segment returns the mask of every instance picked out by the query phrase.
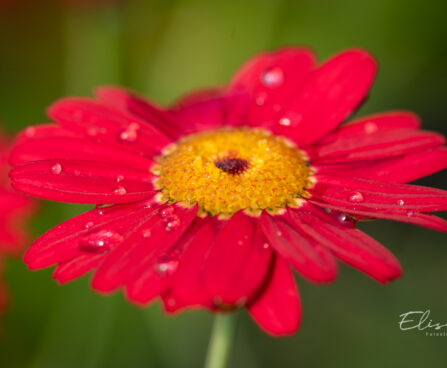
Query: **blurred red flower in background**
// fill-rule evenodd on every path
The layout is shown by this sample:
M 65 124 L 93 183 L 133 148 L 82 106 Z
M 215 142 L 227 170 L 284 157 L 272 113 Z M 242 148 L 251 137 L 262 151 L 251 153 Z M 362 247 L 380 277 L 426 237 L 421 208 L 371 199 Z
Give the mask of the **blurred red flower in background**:
M 401 268 L 398 261 L 387 249 L 355 227 L 357 221 L 372 218 L 396 220 L 446 232 L 447 222 L 429 213 L 447 209 L 447 192 L 438 189 L 402 184 L 444 169 L 447 165 L 447 152 L 442 135 L 420 130 L 419 118 L 410 112 L 396 111 L 366 117 L 342 124 L 366 96 L 374 78 L 377 63 L 363 50 L 346 50 L 317 67 L 312 51 L 300 48 L 288 48 L 276 52 L 257 55 L 242 67 L 226 87 L 194 93 L 169 109 L 163 109 L 127 91 L 116 88 L 99 88 L 95 99 L 69 98 L 56 102 L 49 110 L 49 116 L 57 123 L 29 127 L 19 135 L 11 156 L 13 186 L 20 191 L 45 199 L 77 203 L 96 204 L 97 208 L 65 222 L 40 237 L 27 252 L 24 260 L 32 270 L 57 264 L 53 277 L 62 284 L 95 269 L 92 285 L 96 291 L 109 292 L 124 286 L 128 300 L 144 305 L 160 295 L 168 313 L 187 307 L 204 307 L 214 311 L 225 311 L 244 306 L 262 328 L 275 336 L 296 332 L 301 318 L 299 295 L 290 266 L 306 279 L 318 283 L 334 281 L 337 273 L 336 257 L 384 284 L 400 276 Z
M 0 314 L 4 309 L 7 302 L 7 291 L 2 279 L 4 264 L 6 256 L 17 256 L 22 252 L 26 243 L 29 239 L 29 234 L 25 227 L 25 222 L 35 209 L 35 202 L 30 198 L 14 191 L 10 186 L 8 176 L 8 172 L 10 167 L 7 162 L 10 146 L 5 136 L 0 133 Z

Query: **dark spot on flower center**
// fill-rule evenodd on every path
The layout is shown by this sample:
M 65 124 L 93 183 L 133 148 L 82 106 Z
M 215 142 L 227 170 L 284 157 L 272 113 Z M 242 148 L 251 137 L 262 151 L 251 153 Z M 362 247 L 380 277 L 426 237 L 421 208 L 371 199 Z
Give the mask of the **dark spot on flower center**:
M 216 167 L 225 172 L 233 175 L 237 175 L 242 173 L 248 168 L 249 164 L 250 163 L 246 160 L 238 158 L 224 158 L 214 162 L 214 163 Z

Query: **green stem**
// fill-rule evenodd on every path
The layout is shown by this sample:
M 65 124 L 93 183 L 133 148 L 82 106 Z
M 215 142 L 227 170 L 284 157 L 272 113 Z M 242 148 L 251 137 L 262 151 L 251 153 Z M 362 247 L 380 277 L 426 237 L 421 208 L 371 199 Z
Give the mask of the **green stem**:
M 227 314 L 217 314 L 214 321 L 205 364 L 205 368 L 226 368 L 228 363 L 235 332 L 237 313 L 229 313 Z

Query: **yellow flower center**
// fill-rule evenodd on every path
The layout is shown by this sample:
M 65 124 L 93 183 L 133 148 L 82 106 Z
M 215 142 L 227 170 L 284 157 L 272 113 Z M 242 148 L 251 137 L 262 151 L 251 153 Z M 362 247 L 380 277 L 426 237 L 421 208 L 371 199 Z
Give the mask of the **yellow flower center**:
M 193 134 L 185 137 L 167 148 L 162 156 L 157 158 L 157 164 L 152 171 L 157 175 L 156 186 L 161 192 L 162 199 L 171 202 L 183 202 L 189 205 L 198 204 L 199 214 L 219 215 L 227 218 L 239 210 L 245 210 L 254 215 L 265 209 L 275 213 L 288 206 L 296 206 L 302 197 L 307 197 L 306 188 L 310 187 L 312 182 L 310 169 L 303 153 L 289 142 L 266 131 L 258 129 L 241 128 L 239 129 L 222 129 Z

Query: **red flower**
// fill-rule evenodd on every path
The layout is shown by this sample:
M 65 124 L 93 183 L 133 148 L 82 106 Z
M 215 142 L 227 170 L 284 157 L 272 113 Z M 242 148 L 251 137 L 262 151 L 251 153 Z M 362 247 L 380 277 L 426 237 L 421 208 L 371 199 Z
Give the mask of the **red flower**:
M 106 293 L 123 286 L 130 301 L 145 305 L 160 295 L 168 312 L 174 312 L 185 307 L 203 307 L 217 311 L 246 306 L 250 314 L 263 329 L 276 336 L 296 332 L 300 319 L 300 302 L 291 267 L 306 279 L 319 283 L 333 281 L 337 273 L 336 257 L 384 284 L 402 274 L 399 262 L 387 249 L 355 227 L 356 221 L 367 218 L 380 218 L 406 222 L 442 231 L 447 231 L 447 222 L 429 213 L 447 209 L 446 191 L 403 184 L 447 167 L 447 152 L 442 135 L 419 130 L 420 121 L 413 113 L 398 111 L 360 118 L 348 124 L 341 125 L 366 96 L 374 77 L 377 63 L 365 52 L 357 49 L 344 52 L 316 67 L 312 52 L 306 49 L 290 48 L 259 55 L 243 66 L 227 87 L 192 94 L 167 111 L 129 92 L 115 88 L 99 88 L 96 99 L 69 98 L 56 102 L 49 110 L 49 116 L 57 123 L 30 127 L 19 136 L 11 157 L 14 167 L 11 176 L 14 188 L 41 198 L 67 202 L 96 204 L 97 208 L 63 223 L 40 237 L 27 252 L 24 260 L 32 270 L 57 264 L 53 277 L 63 284 L 96 268 L 92 283 L 95 290 Z
M 24 227 L 24 222 L 34 210 L 34 202 L 28 197 L 14 191 L 10 187 L 7 173 L 10 168 L 7 163 L 7 159 L 9 152 L 9 147 L 6 139 L 0 132 L 0 227 L 0 277 L 3 274 L 3 268 L 4 258 L 8 255 L 18 255 L 23 249 L 24 244 L 28 241 L 28 234 Z M 7 293 L 6 288 L 0 278 L 0 313 L 3 312 L 7 302 Z

